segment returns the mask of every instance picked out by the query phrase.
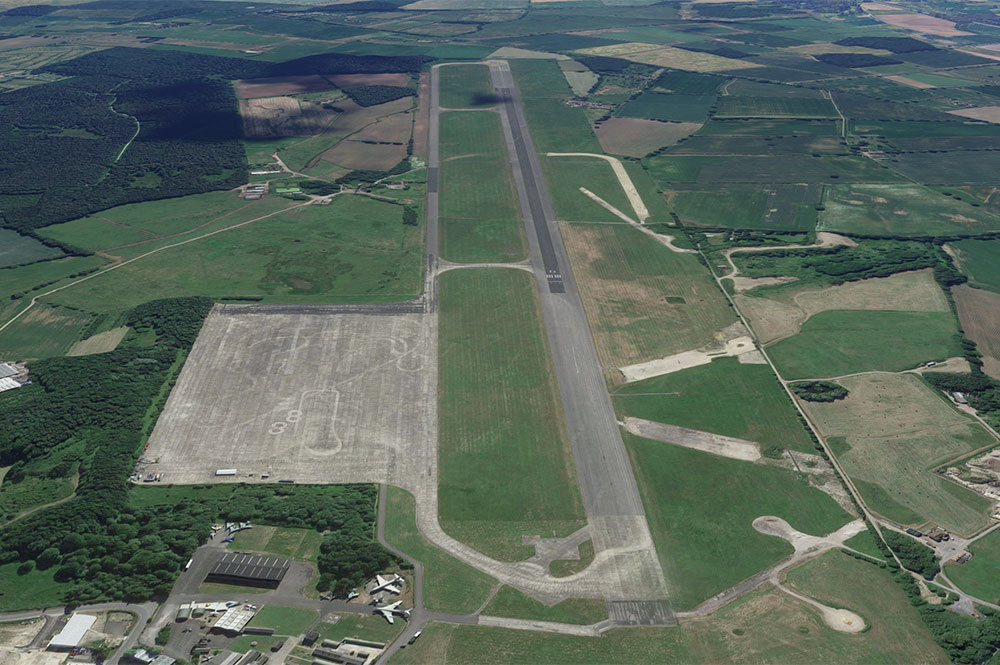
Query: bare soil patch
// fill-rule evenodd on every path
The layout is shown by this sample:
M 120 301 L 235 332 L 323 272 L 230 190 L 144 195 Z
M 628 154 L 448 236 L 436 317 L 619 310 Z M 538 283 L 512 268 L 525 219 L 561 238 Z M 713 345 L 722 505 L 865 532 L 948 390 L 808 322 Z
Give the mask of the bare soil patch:
M 962 109 L 948 112 L 951 114 L 993 123 L 1000 123 L 1000 106 L 984 106 L 980 107 Z
M 635 157 L 642 157 L 660 148 L 673 145 L 680 139 L 690 135 L 702 127 L 702 123 L 686 122 L 664 122 L 635 118 L 612 118 L 595 127 L 595 132 L 604 150 L 609 153 Z
M 956 23 L 922 14 L 893 13 L 895 14 L 877 14 L 872 16 L 878 20 L 896 26 L 923 33 L 949 37 L 954 36 L 963 36 L 973 34 L 954 28 Z
M 125 326 L 106 331 L 92 336 L 84 340 L 75 343 L 67 354 L 69 356 L 80 356 L 108 352 L 114 350 L 129 331 L 129 327 Z
M 952 289 L 961 325 L 965 332 L 977 345 L 983 354 L 984 372 L 995 378 L 1000 379 L 1000 294 L 971 287 L 963 284 Z
M 334 83 L 337 87 L 346 88 L 364 85 L 383 85 L 405 87 L 411 80 L 409 75 L 405 73 L 378 73 L 376 74 L 351 74 L 331 75 L 326 77 L 330 82 Z
M 744 461 L 757 462 L 761 457 L 759 444 L 749 441 L 637 418 L 627 417 L 624 422 L 625 429 L 638 436 L 698 450 L 723 457 Z
M 301 93 L 321 91 L 333 89 L 337 87 L 324 77 L 317 75 L 304 75 L 300 76 L 291 76 L 241 80 L 234 82 L 237 96 L 244 99 L 259 97 L 271 97 Z
M 936 86 L 899 75 L 891 75 L 884 78 L 915 88 L 922 89 L 936 88 Z

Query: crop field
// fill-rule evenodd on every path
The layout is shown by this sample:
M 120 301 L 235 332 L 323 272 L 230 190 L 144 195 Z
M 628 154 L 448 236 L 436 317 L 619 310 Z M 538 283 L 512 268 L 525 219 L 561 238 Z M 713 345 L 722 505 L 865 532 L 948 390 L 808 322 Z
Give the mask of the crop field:
M 481 269 L 448 272 L 440 277 L 439 398 L 439 510 L 441 525 L 448 533 L 487 554 L 505 560 L 519 560 L 531 555 L 534 549 L 522 544 L 522 535 L 565 536 L 583 526 L 583 511 L 568 439 L 545 338 L 533 278 L 520 270 Z
M 869 159 L 852 156 L 829 155 L 818 158 L 807 155 L 792 154 L 769 156 L 752 156 L 725 158 L 703 165 L 697 175 L 697 182 L 704 183 L 828 183 L 834 178 L 841 182 L 893 183 L 902 181 L 900 177 Z
M 610 164 L 604 160 L 591 157 L 545 157 L 541 162 L 556 218 L 561 221 L 578 221 L 626 223 L 620 218 L 580 191 L 582 186 L 631 218 L 636 216 L 626 195 Z
M 773 515 L 787 520 L 793 528 L 812 535 L 824 535 L 838 529 L 852 519 L 830 496 L 812 487 L 796 472 L 715 456 L 711 454 L 627 435 L 626 441 L 650 525 L 675 609 L 690 610 L 702 602 L 792 553 L 792 548 L 785 540 L 759 533 L 752 526 L 753 520 L 760 516 Z
M 948 247 L 952 249 L 957 257 L 957 261 L 962 271 L 969 276 L 970 283 L 974 286 L 1000 293 L 1000 241 L 970 239 L 949 243 Z
M 302 483 L 391 482 L 406 485 L 433 449 L 435 347 L 432 324 L 423 313 L 373 316 L 363 314 L 255 313 L 217 308 L 207 319 L 149 440 L 149 454 L 160 459 L 157 468 L 170 483 L 253 482 L 261 473 Z M 216 478 L 215 469 L 237 468 L 239 476 Z M 400 455 L 411 461 L 407 466 L 397 463 Z
M 343 140 L 322 154 L 321 159 L 333 164 L 349 169 L 356 169 L 382 171 L 388 171 L 406 157 L 406 143 L 375 144 L 359 141 Z
M 987 525 L 990 500 L 944 479 L 933 471 L 936 467 L 973 450 L 995 443 L 994 439 L 978 424 L 953 409 L 918 378 L 911 375 L 867 374 L 837 379 L 850 393 L 845 399 L 830 403 L 802 402 L 818 426 L 846 473 L 850 476 L 870 508 L 887 518 L 906 525 L 936 524 L 960 534 L 967 535 Z
M 1000 152 L 990 151 L 952 151 L 941 153 L 904 153 L 897 156 L 898 162 L 893 166 L 910 178 L 925 184 L 940 184 L 953 186 L 962 184 L 977 185 L 996 185 L 995 175 L 1000 168 Z
M 311 92 L 333 90 L 337 87 L 324 77 L 317 75 L 304 75 L 300 76 L 289 76 L 257 79 L 241 80 L 234 83 L 237 96 L 243 99 L 262 97 L 272 97 Z
M 612 401 L 620 418 L 630 416 L 757 442 L 765 449 L 769 447 L 787 448 L 812 453 L 815 449 L 794 408 L 769 366 L 762 364 L 742 364 L 735 358 L 718 358 L 708 364 L 621 386 L 612 393 Z
M 714 343 L 714 334 L 736 321 L 735 316 L 707 270 L 694 255 L 673 252 L 629 225 L 564 224 L 560 227 L 592 329 L 600 362 L 607 370 L 647 361 Z
M 445 108 L 461 109 L 493 106 L 498 102 L 491 80 L 488 67 L 484 64 L 472 65 L 451 65 L 439 68 L 440 105 Z
M 0 229 L 0 268 L 4 268 L 39 261 L 56 258 L 63 256 L 63 252 L 56 248 L 44 245 L 36 239 L 18 234 L 14 231 L 6 229 Z
M 796 334 L 807 319 L 821 312 L 833 310 L 902 311 L 923 312 L 951 312 L 943 292 L 934 279 L 931 270 L 900 272 L 889 277 L 853 281 L 817 290 L 813 284 L 798 288 L 793 284 L 763 292 L 736 296 L 736 302 L 763 344 Z
M 1000 293 L 970 287 L 964 284 L 952 288 L 952 292 L 963 331 L 977 345 L 977 349 L 983 354 L 983 371 L 991 376 L 1000 379 Z
M 92 46 L 79 44 L 71 44 L 49 45 L 39 41 L 27 47 L 0 51 L 0 71 L 27 70 L 38 69 L 61 61 L 74 59 L 99 49 Z
M 702 190 L 676 190 L 668 193 L 668 201 L 684 223 L 714 227 L 778 230 L 810 231 L 815 228 L 817 213 L 815 209 L 820 197 L 821 187 L 816 185 L 777 184 L 769 187 Z
M 577 152 L 600 153 L 601 148 L 583 109 L 569 107 L 562 103 L 564 99 L 571 97 L 572 93 L 560 69 L 555 61 L 520 59 L 509 62 L 524 104 L 524 109 L 535 148 L 541 153 L 550 152 Z
M 642 161 L 649 173 L 661 186 L 673 182 L 696 182 L 699 178 L 702 170 L 712 165 L 728 161 L 728 157 L 712 156 L 669 155 L 649 157 Z
M 125 308 L 156 298 L 195 295 L 263 298 L 267 302 L 337 302 L 396 301 L 414 298 L 422 289 L 421 227 L 402 224 L 403 206 L 359 196 L 337 196 L 330 205 L 298 207 L 246 225 L 153 254 L 50 296 L 52 301 L 98 312 Z
M 445 553 L 424 538 L 417 529 L 415 521 L 415 502 L 411 493 L 390 485 L 387 490 L 387 513 L 385 529 L 386 540 L 422 563 L 424 568 L 424 602 L 429 609 L 443 612 L 468 613 L 475 611 L 486 599 L 495 582 L 492 578 Z
M 749 118 L 727 119 L 713 119 L 699 131 L 699 136 L 762 136 L 766 137 L 779 136 L 839 136 L 841 123 L 831 120 L 780 119 Z
M 788 117 L 811 118 L 837 118 L 836 110 L 830 100 L 796 97 L 740 97 L 732 95 L 719 97 L 716 116 L 721 118 L 732 117 Z
M 704 122 L 716 100 L 716 95 L 707 94 L 694 95 L 690 94 L 664 94 L 653 92 L 646 92 L 625 104 L 615 113 L 619 116 L 625 117 L 677 122 Z
M 0 357 L 10 360 L 24 360 L 64 355 L 78 338 L 91 317 L 89 313 L 69 308 L 39 304 L 13 324 L 0 333 Z
M 950 579 L 964 591 L 988 602 L 995 603 L 1000 602 L 1000 534 L 995 531 L 970 545 L 968 549 L 973 555 L 972 559 L 964 564 L 954 564 L 946 566 L 945 571 Z
M 768 350 L 779 372 L 785 380 L 842 376 L 848 374 L 873 370 L 901 371 L 913 368 L 925 362 L 963 355 L 956 339 L 957 323 L 951 312 L 859 311 L 834 310 L 818 313 L 803 324 L 800 333 L 771 344 Z
M 844 149 L 838 137 L 832 136 L 808 136 L 786 137 L 756 136 L 705 136 L 697 135 L 670 150 L 671 154 L 700 154 L 709 155 L 713 154 L 732 155 L 779 155 L 799 153 L 844 155 Z
M 820 213 L 819 230 L 872 235 L 919 236 L 928 235 L 971 234 L 1000 229 L 1000 217 L 987 211 L 920 185 L 881 185 L 854 184 L 826 186 L 823 203 L 825 210 Z
M 679 139 L 684 138 L 697 131 L 703 126 L 697 122 L 661 122 L 636 118 L 626 118 L 619 117 L 606 120 L 595 128 L 595 132 L 605 152 L 615 155 L 642 157 L 663 147 L 674 145 Z
M 653 66 L 700 72 L 734 71 L 759 67 L 757 63 L 737 59 L 722 57 L 710 53 L 690 51 L 678 48 L 638 42 L 581 49 L 578 53 L 597 56 L 616 57 Z
M 444 112 L 440 117 L 441 130 L 440 207 L 442 227 L 440 251 L 443 258 L 457 262 L 494 261 L 515 261 L 524 258 L 526 252 L 520 215 L 499 116 L 491 112 Z

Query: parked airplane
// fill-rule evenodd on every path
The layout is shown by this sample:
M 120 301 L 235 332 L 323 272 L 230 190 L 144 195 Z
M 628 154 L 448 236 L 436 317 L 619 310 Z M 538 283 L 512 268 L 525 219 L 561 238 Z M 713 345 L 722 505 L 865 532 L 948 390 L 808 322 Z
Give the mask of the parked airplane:
M 403 609 L 400 608 L 402 601 L 398 601 L 386 606 L 375 608 L 374 613 L 382 615 L 390 624 L 394 624 L 394 616 L 400 616 L 407 620 L 410 616 L 411 610 Z
M 387 591 L 395 595 L 399 595 L 402 591 L 402 578 L 397 575 L 393 575 L 391 578 L 378 575 L 376 577 L 376 586 L 370 591 L 370 595 L 374 595 L 382 591 Z

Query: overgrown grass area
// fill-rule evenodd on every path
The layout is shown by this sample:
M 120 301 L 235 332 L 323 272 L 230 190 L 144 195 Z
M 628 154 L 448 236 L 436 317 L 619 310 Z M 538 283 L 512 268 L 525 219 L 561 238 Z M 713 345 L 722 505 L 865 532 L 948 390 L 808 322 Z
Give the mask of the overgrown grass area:
M 256 526 L 252 529 L 239 532 L 228 546 L 230 550 L 251 551 L 299 560 L 313 561 L 317 556 L 322 539 L 322 535 L 316 530 L 285 527 Z
M 336 196 L 330 205 L 295 208 L 245 226 L 153 254 L 53 295 L 51 301 L 99 312 L 128 307 L 154 298 L 187 295 L 260 299 L 269 302 L 331 302 L 398 301 L 415 297 L 422 289 L 422 233 L 419 226 L 403 224 L 403 206 L 360 196 Z
M 706 269 L 694 255 L 674 252 L 628 224 L 562 224 L 561 229 L 594 336 L 599 358 L 603 367 L 610 369 L 650 360 L 714 343 L 714 333 L 735 322 L 736 317 Z
M 425 539 L 418 531 L 415 522 L 415 500 L 409 492 L 389 485 L 387 492 L 387 502 L 385 536 L 389 543 L 421 562 L 424 569 L 424 603 L 431 610 L 458 613 L 471 613 L 480 606 L 496 583 L 491 577 L 450 556 Z
M 880 185 L 855 184 L 825 187 L 823 199 L 824 210 L 820 214 L 819 230 L 865 235 L 919 236 L 981 233 L 1000 229 L 1000 217 L 979 206 L 964 201 L 957 194 L 953 197 L 920 185 Z
M 849 391 L 846 398 L 830 403 L 802 402 L 826 440 L 831 451 L 859 491 L 870 509 L 893 521 L 907 526 L 938 525 L 958 534 L 968 535 L 986 526 L 992 502 L 981 495 L 935 473 L 938 467 L 978 449 L 995 445 L 995 440 L 977 423 L 952 408 L 916 376 L 876 373 L 859 375 L 837 380 Z
M 636 475 L 656 547 L 671 593 L 674 609 L 687 610 L 792 553 L 792 547 L 785 540 L 759 533 L 752 526 L 753 519 L 767 515 L 782 517 L 798 530 L 811 535 L 825 535 L 838 529 L 851 519 L 828 495 L 811 487 L 806 476 L 783 469 L 733 460 L 686 448 L 626 435 L 625 439 Z
M 42 570 L 35 568 L 25 574 L 19 574 L 19 562 L 0 565 L 0 611 L 56 607 L 63 603 L 63 595 L 72 585 L 68 583 L 60 583 L 54 580 L 55 567 Z
M 519 560 L 531 555 L 533 548 L 522 544 L 522 535 L 565 536 L 583 526 L 583 510 L 558 393 L 542 323 L 533 277 L 521 271 L 497 269 L 451 271 L 440 276 L 439 397 L 439 511 L 442 527 L 453 536 L 493 556 L 506 560 Z
M 75 308 L 48 305 L 43 303 L 37 305 L 13 324 L 0 332 L 0 356 L 7 359 L 24 360 L 64 355 L 78 339 L 91 318 L 90 314 Z
M 612 395 L 618 417 L 630 416 L 758 442 L 763 447 L 787 448 L 815 454 L 815 447 L 792 404 L 767 364 L 742 364 L 735 358 L 717 358 L 708 364 L 621 386 Z
M 817 313 L 802 324 L 800 333 L 776 342 L 767 348 L 781 376 L 787 380 L 832 377 L 873 370 L 898 371 L 914 368 L 922 363 L 963 355 L 957 335 L 958 329 L 954 315 L 949 312 L 855 311 L 834 310 Z
M 949 243 L 949 247 L 955 252 L 960 269 L 969 277 L 970 283 L 974 286 L 996 292 L 1000 292 L 1000 240 L 974 240 L 970 239 Z
M 65 498 L 71 495 L 75 489 L 72 479 L 63 477 L 51 478 L 43 478 L 32 476 L 28 476 L 17 483 L 7 482 L 0 485 L 0 518 L 13 518 L 21 513 Z
M 493 112 L 447 112 L 440 115 L 441 135 L 440 153 L 441 161 L 440 207 L 441 221 L 440 251 L 443 258 L 458 262 L 500 262 L 522 260 L 526 254 L 520 215 L 499 116 Z M 444 66 L 443 71 L 456 68 Z
M 37 261 L 56 258 L 63 256 L 63 252 L 56 248 L 47 246 L 33 238 L 21 235 L 12 230 L 0 229 L 0 268 L 17 265 L 31 263 Z
M 683 620 L 677 628 L 620 628 L 605 632 L 599 637 L 584 637 L 478 626 L 429 623 L 419 641 L 394 655 L 392 665 L 471 665 L 486 662 L 502 665 L 520 665 L 524 663 L 550 663 L 560 665 L 631 665 L 638 662 L 671 665 L 693 665 L 715 663 L 793 665 L 808 663 L 828 665 L 865 665 L 894 662 L 944 665 L 949 662 L 902 591 L 887 573 L 870 564 L 831 553 L 846 560 L 829 562 L 826 557 L 809 562 L 793 572 L 795 585 L 802 584 L 801 589 L 834 603 L 842 594 L 849 595 L 849 607 L 871 623 L 871 629 L 855 634 L 840 633 L 827 627 L 814 609 L 778 590 L 751 593 L 704 618 Z M 835 587 L 844 584 L 842 593 Z
M 950 580 L 962 590 L 976 597 L 991 603 L 1000 603 L 1000 532 L 994 531 L 969 546 L 968 551 L 974 556 L 964 564 L 951 563 L 944 568 Z
M 440 106 L 447 108 L 458 109 L 494 106 L 498 101 L 491 80 L 488 66 L 484 64 L 457 64 L 438 68 L 439 76 Z
M 551 606 L 546 606 L 536 600 L 509 586 L 503 586 L 482 612 L 485 615 L 541 621 L 550 621 L 575 624 L 590 624 L 605 620 L 608 616 L 606 604 L 603 600 L 589 599 L 568 599 Z

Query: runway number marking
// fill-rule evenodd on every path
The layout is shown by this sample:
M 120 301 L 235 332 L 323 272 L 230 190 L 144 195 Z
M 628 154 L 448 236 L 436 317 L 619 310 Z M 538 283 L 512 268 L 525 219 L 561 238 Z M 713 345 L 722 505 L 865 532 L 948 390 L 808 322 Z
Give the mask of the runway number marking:
M 302 411 L 300 410 L 294 409 L 287 412 L 285 420 L 274 422 L 268 431 L 269 435 L 279 435 L 284 433 L 289 424 L 294 424 L 300 421 L 302 416 Z

